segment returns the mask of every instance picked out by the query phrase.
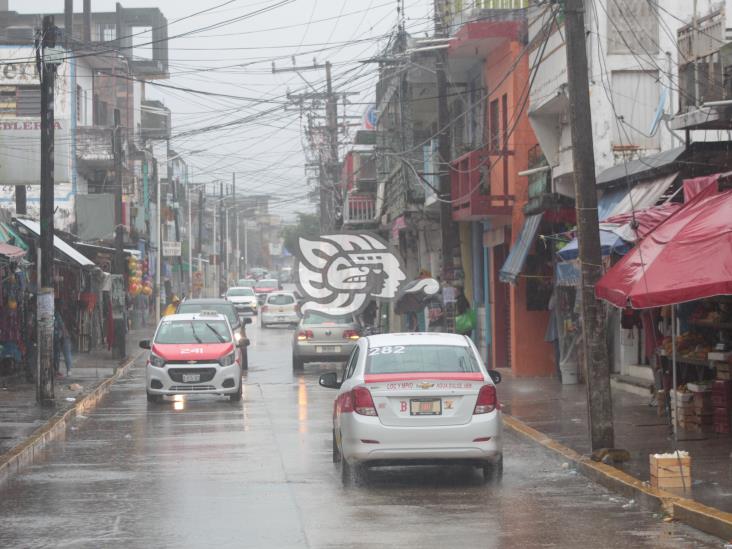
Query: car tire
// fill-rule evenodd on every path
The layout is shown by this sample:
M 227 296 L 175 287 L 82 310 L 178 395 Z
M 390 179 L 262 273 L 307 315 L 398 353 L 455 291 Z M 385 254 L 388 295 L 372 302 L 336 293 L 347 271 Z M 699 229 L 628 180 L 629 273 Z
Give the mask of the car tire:
M 300 359 L 293 355 L 292 360 L 292 365 L 293 371 L 302 371 L 304 368 L 304 363 L 302 359 Z
M 162 402 L 164 400 L 163 399 L 162 395 L 154 394 L 147 392 L 147 399 L 148 403 L 158 404 Z
M 332 432 L 332 460 L 334 464 L 340 463 L 342 458 L 340 451 L 337 445 L 335 434 L 335 429 Z
M 229 397 L 230 401 L 235 402 L 239 402 L 242 400 L 243 392 L 243 384 L 241 379 L 240 378 L 239 384 L 238 391 L 235 393 L 229 395 Z
M 366 471 L 365 467 L 361 465 L 350 464 L 346 458 L 342 457 L 340 462 L 341 464 L 341 479 L 343 487 L 354 486 L 360 486 L 364 484 Z
M 484 482 L 500 482 L 502 478 L 503 474 L 503 457 L 501 454 L 498 459 L 493 463 L 488 464 L 484 465 L 483 470 Z

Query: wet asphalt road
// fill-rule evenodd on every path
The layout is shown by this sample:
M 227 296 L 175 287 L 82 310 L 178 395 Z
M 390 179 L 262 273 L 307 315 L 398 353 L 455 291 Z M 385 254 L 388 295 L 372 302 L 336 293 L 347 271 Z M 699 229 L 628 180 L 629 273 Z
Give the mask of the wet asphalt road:
M 550 454 L 508 431 L 505 442 L 505 472 L 502 484 L 483 485 L 480 474 L 465 468 L 394 468 L 371 471 L 365 486 L 342 488 L 339 473 L 331 462 L 330 415 L 334 393 L 317 386 L 317 375 L 333 367 L 309 365 L 303 375 L 293 375 L 290 362 L 290 329 L 253 329 L 244 401 L 236 404 L 219 397 L 196 396 L 149 406 L 144 393 L 144 371 L 140 366 L 118 383 L 90 417 L 77 419 L 65 440 L 50 444 L 42 459 L 0 488 L 0 547 L 80 547 L 87 548 L 212 547 L 261 548 L 340 547 L 468 548 L 721 547 L 721 542 L 682 525 L 667 523 L 593 484 L 565 467 Z

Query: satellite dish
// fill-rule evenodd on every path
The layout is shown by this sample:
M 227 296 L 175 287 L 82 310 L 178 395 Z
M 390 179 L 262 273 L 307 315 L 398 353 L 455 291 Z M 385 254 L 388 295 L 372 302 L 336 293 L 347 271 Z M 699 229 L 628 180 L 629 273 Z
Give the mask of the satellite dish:
M 669 92 L 668 87 L 663 87 L 650 129 L 648 133 L 650 137 L 655 135 L 665 112 L 665 106 L 668 98 Z

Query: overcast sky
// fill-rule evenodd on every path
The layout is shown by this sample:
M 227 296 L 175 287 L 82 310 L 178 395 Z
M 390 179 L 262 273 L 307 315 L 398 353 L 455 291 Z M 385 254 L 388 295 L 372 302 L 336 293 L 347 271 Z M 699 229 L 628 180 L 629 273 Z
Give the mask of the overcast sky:
M 148 98 L 161 99 L 172 110 L 174 135 L 252 116 L 252 121 L 225 129 L 176 137 L 170 145 L 177 152 L 197 152 L 187 157 L 196 183 L 222 179 L 230 183 L 233 171 L 237 173 L 237 193 L 270 193 L 277 196 L 272 205 L 273 212 L 292 218 L 293 211 L 314 210 L 306 199 L 307 185 L 304 171 L 303 134 L 299 110 L 285 111 L 286 93 L 324 88 L 324 70 L 301 72 L 307 83 L 295 72 L 272 74 L 271 62 L 275 57 L 277 68 L 291 67 L 293 54 L 299 66 L 311 65 L 315 56 L 318 63 L 331 61 L 336 91 L 361 92 L 351 98 L 350 115 L 361 115 L 373 98 L 376 73 L 375 66 L 357 62 L 377 52 L 397 23 L 397 0 L 148 0 L 123 0 L 123 7 L 159 7 L 169 22 L 170 84 L 202 91 L 237 96 L 237 99 L 202 95 L 148 86 Z M 408 31 L 420 36 L 431 30 L 430 10 L 433 0 L 405 0 Z M 10 0 L 10 10 L 28 13 L 63 12 L 63 0 Z M 92 0 L 92 11 L 114 11 L 115 0 Z M 75 11 L 82 11 L 82 0 L 75 0 Z M 135 38 L 143 42 L 151 40 L 148 33 Z M 283 4 L 261 14 L 253 13 Z M 135 54 L 147 54 L 142 48 Z M 206 13 L 191 15 L 209 9 Z

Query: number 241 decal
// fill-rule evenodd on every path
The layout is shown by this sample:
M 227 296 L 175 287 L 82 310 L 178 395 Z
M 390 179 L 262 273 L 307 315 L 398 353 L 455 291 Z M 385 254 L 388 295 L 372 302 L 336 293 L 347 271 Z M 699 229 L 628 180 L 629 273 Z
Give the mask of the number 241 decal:
M 393 354 L 402 354 L 406 351 L 404 346 L 384 346 L 382 347 L 376 347 L 369 349 L 368 356 L 382 355 Z

